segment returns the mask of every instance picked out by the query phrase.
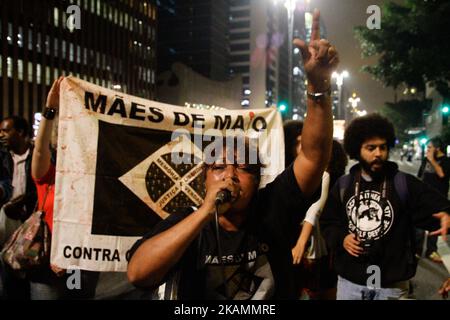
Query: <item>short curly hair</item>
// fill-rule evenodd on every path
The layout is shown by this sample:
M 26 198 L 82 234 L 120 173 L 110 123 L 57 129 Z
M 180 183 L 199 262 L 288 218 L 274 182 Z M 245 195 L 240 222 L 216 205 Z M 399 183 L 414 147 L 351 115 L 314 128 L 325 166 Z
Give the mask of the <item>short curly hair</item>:
M 377 137 L 386 139 L 387 145 L 389 149 L 394 147 L 396 138 L 395 135 L 395 131 L 392 123 L 386 118 L 376 113 L 354 119 L 349 125 L 345 131 L 344 136 L 344 148 L 351 159 L 359 160 L 361 147 L 366 140 Z

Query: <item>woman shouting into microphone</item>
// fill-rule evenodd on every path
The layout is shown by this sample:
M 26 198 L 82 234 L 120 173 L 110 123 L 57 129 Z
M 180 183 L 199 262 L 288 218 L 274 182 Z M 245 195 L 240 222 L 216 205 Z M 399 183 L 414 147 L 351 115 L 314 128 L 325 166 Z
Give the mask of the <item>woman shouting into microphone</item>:
M 135 286 L 151 289 L 154 299 L 296 299 L 289 234 L 293 225 L 299 224 L 320 185 L 322 174 L 329 160 L 332 140 L 332 118 L 330 94 L 330 77 L 338 62 L 337 51 L 326 40 L 320 39 L 319 11 L 314 14 L 311 40 L 309 44 L 297 39 L 293 42 L 301 50 L 308 82 L 307 118 L 304 123 L 301 151 L 293 163 L 274 180 L 263 188 L 258 189 L 261 176 L 261 161 L 250 162 L 249 154 L 256 151 L 249 142 L 224 145 L 214 160 L 204 166 L 206 194 L 203 204 L 198 208 L 186 208 L 162 221 L 132 247 L 127 277 Z M 243 151 L 237 147 L 244 145 Z

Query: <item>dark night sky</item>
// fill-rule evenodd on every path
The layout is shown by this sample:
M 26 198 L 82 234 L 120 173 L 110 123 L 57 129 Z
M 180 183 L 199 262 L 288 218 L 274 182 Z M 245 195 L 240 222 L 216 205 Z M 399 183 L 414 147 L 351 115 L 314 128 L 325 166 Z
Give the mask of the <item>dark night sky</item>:
M 361 71 L 361 67 L 366 64 L 370 64 L 376 61 L 375 59 L 362 59 L 359 42 L 354 38 L 353 27 L 361 25 L 366 25 L 366 21 L 369 16 L 366 12 L 368 6 L 373 5 L 380 5 L 385 1 L 379 0 L 311 0 L 311 6 L 319 9 L 326 26 L 328 34 L 328 40 L 337 47 L 341 61 L 337 71 L 348 70 L 351 76 L 344 81 L 344 85 L 350 92 L 355 91 L 361 99 L 360 109 L 367 109 L 367 111 L 375 111 L 381 107 L 385 101 L 394 101 L 394 90 L 391 88 L 384 88 L 382 84 L 373 79 L 371 75 Z M 383 16 L 381 19 L 381 29 L 383 26 Z

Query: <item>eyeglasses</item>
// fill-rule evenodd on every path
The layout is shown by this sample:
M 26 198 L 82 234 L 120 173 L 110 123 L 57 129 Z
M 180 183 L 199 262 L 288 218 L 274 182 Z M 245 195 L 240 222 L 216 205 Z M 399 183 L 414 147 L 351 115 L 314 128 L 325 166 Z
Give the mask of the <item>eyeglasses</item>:
M 216 163 L 209 166 L 210 169 L 216 172 L 221 172 L 226 170 L 228 165 L 229 166 L 233 166 L 238 173 L 245 173 L 254 174 L 259 170 L 259 166 L 254 165 L 242 164 L 224 164 Z

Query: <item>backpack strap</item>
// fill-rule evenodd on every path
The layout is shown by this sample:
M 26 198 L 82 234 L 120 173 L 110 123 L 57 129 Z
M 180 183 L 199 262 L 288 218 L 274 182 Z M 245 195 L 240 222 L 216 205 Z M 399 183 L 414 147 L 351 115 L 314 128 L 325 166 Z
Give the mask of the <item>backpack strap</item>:
M 346 175 L 342 176 L 338 179 L 339 192 L 339 196 L 341 203 L 343 203 L 346 190 L 350 187 L 351 179 L 350 173 Z
M 410 227 L 409 237 L 406 239 L 407 243 L 407 249 L 409 253 L 407 257 L 408 263 L 411 267 L 415 269 L 417 265 L 417 260 L 415 257 L 416 249 L 416 245 L 415 241 L 416 237 L 416 232 L 412 218 L 412 217 L 409 211 L 408 198 L 409 200 L 409 194 L 406 176 L 405 172 L 398 171 L 394 178 L 394 186 L 397 193 L 399 197 L 404 210 L 406 210 L 406 216 L 409 222 Z
M 395 174 L 394 179 L 394 186 L 395 190 L 397 193 L 404 208 L 407 208 L 408 201 L 409 195 L 406 177 L 406 174 L 400 171 L 399 171 Z
M 406 177 L 406 174 L 398 170 L 394 177 L 394 187 L 400 199 L 402 205 L 405 207 L 407 206 L 409 195 Z M 346 175 L 342 176 L 338 179 L 339 191 L 339 196 L 342 203 L 344 200 L 344 196 L 346 191 L 350 186 L 351 182 L 351 178 L 350 173 Z

